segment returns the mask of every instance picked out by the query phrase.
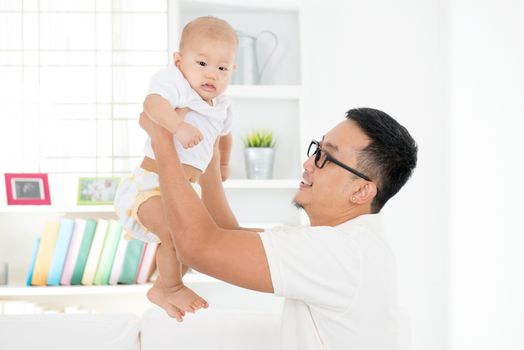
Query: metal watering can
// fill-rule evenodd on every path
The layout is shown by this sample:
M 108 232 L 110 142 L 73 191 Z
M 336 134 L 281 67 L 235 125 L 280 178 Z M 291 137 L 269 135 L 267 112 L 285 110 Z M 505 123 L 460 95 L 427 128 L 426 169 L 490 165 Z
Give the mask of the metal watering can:
M 236 31 L 238 38 L 238 48 L 236 61 L 237 67 L 232 76 L 231 79 L 232 84 L 238 84 L 247 85 L 260 84 L 262 75 L 269 61 L 274 54 L 278 46 L 278 39 L 275 33 L 268 31 L 261 31 L 258 35 L 254 36 L 249 35 L 240 31 Z M 257 42 L 263 35 L 270 35 L 274 40 L 273 48 L 260 69 L 259 68 L 257 56 Z

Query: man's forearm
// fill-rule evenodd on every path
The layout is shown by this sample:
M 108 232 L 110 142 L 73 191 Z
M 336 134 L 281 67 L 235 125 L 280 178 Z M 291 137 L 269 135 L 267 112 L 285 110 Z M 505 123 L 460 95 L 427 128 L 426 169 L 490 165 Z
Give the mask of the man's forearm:
M 239 229 L 238 223 L 227 201 L 222 184 L 221 173 L 219 166 L 220 157 L 218 147 L 215 147 L 213 156 L 206 170 L 199 180 L 202 188 L 202 200 L 215 221 L 221 228 L 232 229 Z
M 176 248 L 181 262 L 211 276 L 242 287 L 265 292 L 274 292 L 266 254 L 259 234 L 254 232 L 219 228 L 213 220 L 185 177 L 172 141 L 172 135 L 152 121 L 145 113 L 141 113 L 139 120 L 140 125 L 150 136 L 156 157 L 157 167 L 162 195 L 163 206 L 173 242 Z
M 173 144 L 171 134 L 166 130 L 158 128 L 156 133 L 152 138 L 152 144 L 156 159 L 158 173 L 165 213 L 175 246 L 184 260 L 184 252 L 192 251 L 201 247 L 217 233 L 218 227 L 212 219 L 206 209 L 189 183 L 186 179 L 175 148 Z

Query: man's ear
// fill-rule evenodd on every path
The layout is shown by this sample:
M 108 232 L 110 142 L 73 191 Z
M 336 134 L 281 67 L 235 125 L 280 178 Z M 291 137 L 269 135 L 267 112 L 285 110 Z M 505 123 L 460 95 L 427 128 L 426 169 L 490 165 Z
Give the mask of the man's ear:
M 235 71 L 237 69 L 237 65 L 235 64 L 234 63 L 232 70 Z
M 354 204 L 362 204 L 371 203 L 375 197 L 377 193 L 377 189 L 376 185 L 372 182 L 367 182 L 362 185 L 357 187 L 353 192 L 350 197 L 350 201 Z
M 178 67 L 179 67 L 180 62 L 182 58 L 179 52 L 174 52 L 173 55 L 173 61 L 175 66 Z

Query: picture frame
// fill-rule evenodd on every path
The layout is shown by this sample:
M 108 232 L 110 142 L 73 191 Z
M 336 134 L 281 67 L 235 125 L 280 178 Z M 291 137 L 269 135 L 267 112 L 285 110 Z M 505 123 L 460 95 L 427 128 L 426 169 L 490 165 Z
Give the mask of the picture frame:
M 120 179 L 119 177 L 79 177 L 78 188 L 77 205 L 112 205 Z
M 49 188 L 48 175 L 44 173 L 4 173 L 7 201 L 7 205 L 51 205 L 50 191 Z

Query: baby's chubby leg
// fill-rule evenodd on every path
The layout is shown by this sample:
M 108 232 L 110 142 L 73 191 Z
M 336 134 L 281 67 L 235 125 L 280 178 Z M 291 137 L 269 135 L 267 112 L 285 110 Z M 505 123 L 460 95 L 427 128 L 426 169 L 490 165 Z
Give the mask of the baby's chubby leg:
M 158 300 L 164 297 L 168 303 L 183 311 L 189 312 L 193 312 L 201 308 L 205 308 L 209 305 L 206 301 L 184 285 L 182 281 L 181 265 L 177 258 L 176 252 L 171 240 L 171 236 L 165 219 L 160 196 L 155 196 L 150 198 L 139 207 L 138 216 L 142 224 L 150 231 L 158 235 L 161 241 L 157 251 L 157 265 L 161 283 L 156 282 L 148 296 L 155 296 L 151 301 L 162 307 L 166 303 Z M 171 315 L 168 309 L 164 308 L 172 317 L 178 318 L 176 314 Z M 161 286 L 162 291 L 154 291 Z

